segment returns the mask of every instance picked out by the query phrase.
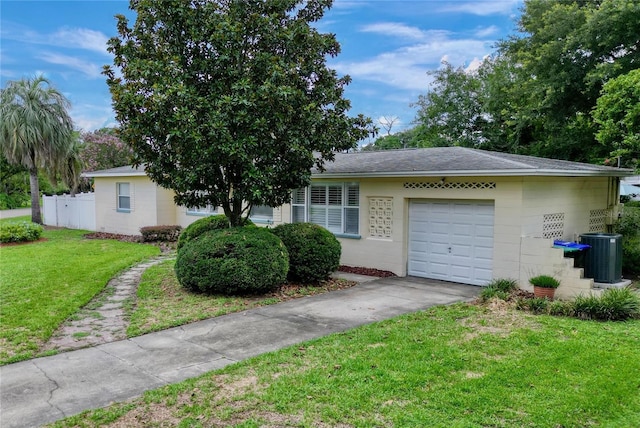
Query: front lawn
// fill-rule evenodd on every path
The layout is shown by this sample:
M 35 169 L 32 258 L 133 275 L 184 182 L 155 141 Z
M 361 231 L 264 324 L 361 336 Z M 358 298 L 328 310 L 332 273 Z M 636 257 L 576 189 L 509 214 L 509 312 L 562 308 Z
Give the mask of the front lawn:
M 130 337 L 181 325 L 192 322 L 252 308 L 280 302 L 295 298 L 317 294 L 353 286 L 355 283 L 351 281 L 333 279 L 316 285 L 294 284 L 287 284 L 272 292 L 259 296 L 248 296 L 242 297 L 202 294 L 188 291 L 178 283 L 174 270 L 175 260 L 169 260 L 145 270 L 137 290 L 137 298 L 134 304 L 127 309 L 127 314 L 130 321 L 126 334 Z
M 44 241 L 1 247 L 0 252 L 0 331 L 0 363 L 4 364 L 34 357 L 40 347 L 52 334 L 62 322 L 87 303 L 104 288 L 108 281 L 120 271 L 158 253 L 159 249 L 155 246 L 120 242 L 113 240 L 90 240 L 82 238 L 86 231 L 62 229 L 46 230 L 43 235 Z M 16 221 L 14 218 L 1 221 Z
M 142 398 L 84 414 L 56 423 L 57 427 L 86 426 L 184 426 L 197 427 L 220 426 L 256 427 L 261 426 L 426 427 L 632 427 L 640 424 L 640 320 L 622 323 L 583 321 L 574 319 L 532 315 L 496 304 L 485 306 L 458 304 L 433 309 L 366 326 L 260 356 L 203 376 L 146 393 Z

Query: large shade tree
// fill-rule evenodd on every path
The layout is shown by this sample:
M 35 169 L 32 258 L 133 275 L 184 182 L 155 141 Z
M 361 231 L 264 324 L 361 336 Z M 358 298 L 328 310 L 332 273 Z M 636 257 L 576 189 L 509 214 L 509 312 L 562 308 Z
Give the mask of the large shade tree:
M 599 127 L 596 137 L 601 144 L 612 150 L 610 155 L 618 160 L 617 163 L 622 166 L 635 168 L 640 171 L 640 68 L 626 74 L 610 80 L 605 84 L 602 90 L 602 95 L 598 98 L 597 105 L 593 112 L 594 120 Z
M 595 139 L 598 127 L 591 116 L 605 83 L 640 67 L 640 34 L 637 29 L 640 18 L 640 3 L 636 0 L 525 0 L 518 23 L 518 32 L 499 43 L 497 53 L 483 61 L 479 69 L 471 71 L 446 65 L 433 73 L 435 80 L 429 92 L 419 98 L 416 122 L 426 130 L 426 134 L 416 134 L 433 144 L 454 144 L 547 157 L 594 162 L 600 162 L 614 150 L 609 139 L 601 144 Z
M 0 148 L 9 163 L 23 166 L 29 171 L 32 215 L 32 222 L 42 223 L 40 207 L 40 196 L 38 178 L 39 169 L 44 170 L 53 179 L 68 162 L 70 153 L 73 149 L 73 123 L 67 111 L 70 107 L 69 101 L 43 75 L 16 81 L 9 81 L 0 94 Z
M 109 40 L 109 51 L 115 55 L 114 67 L 105 67 L 122 139 L 134 149 L 134 164 L 143 165 L 149 177 L 160 185 L 175 190 L 177 204 L 189 206 L 221 206 L 232 225 L 241 224 L 253 205 L 278 206 L 289 201 L 291 189 L 308 185 L 313 166 L 321 167 L 325 161 L 332 160 L 334 151 L 351 149 L 370 132 L 371 121 L 363 116 L 349 117 L 350 102 L 342 96 L 349 76 L 340 77 L 326 65 L 326 59 L 339 53 L 340 47 L 334 35 L 320 33 L 311 24 L 318 21 L 332 2 L 328 0 L 225 0 L 162 1 L 140 0 L 129 3 L 138 16 L 132 27 L 124 16 L 117 16 L 119 36 Z

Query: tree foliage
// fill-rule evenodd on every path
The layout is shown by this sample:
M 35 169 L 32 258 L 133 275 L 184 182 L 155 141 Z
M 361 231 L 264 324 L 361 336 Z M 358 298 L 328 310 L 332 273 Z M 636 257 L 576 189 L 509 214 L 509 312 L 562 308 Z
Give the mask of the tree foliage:
M 2 153 L 0 153 L 0 210 L 21 208 L 28 205 L 29 201 L 29 177 L 27 171 L 23 166 L 19 165 L 10 164 Z
M 121 166 L 130 165 L 133 155 L 131 148 L 123 142 L 116 134 L 116 129 L 112 128 L 103 128 L 95 131 L 82 133 L 81 138 L 83 145 L 81 156 L 85 170 L 90 171 L 94 171 L 113 168 Z
M 73 154 L 72 121 L 67 111 L 70 106 L 69 102 L 44 76 L 37 76 L 33 78 L 16 81 L 9 81 L 0 94 L 0 148 L 9 163 L 22 166 L 29 171 L 32 215 L 32 223 L 42 223 L 40 208 L 40 195 L 38 179 L 38 170 L 43 169 L 53 181 L 58 174 L 62 173 L 68 165 L 69 159 Z M 70 178 L 65 173 L 62 178 Z
M 417 104 L 420 108 L 415 122 L 428 130 L 426 139 L 433 145 L 459 145 L 579 161 L 600 162 L 616 149 L 611 140 L 599 144 L 595 136 L 599 126 L 591 117 L 604 84 L 608 81 L 638 68 L 640 61 L 640 36 L 636 26 L 640 19 L 640 3 L 634 0 L 608 0 L 588 1 L 566 0 L 525 0 L 518 26 L 518 33 L 499 43 L 497 52 L 474 71 L 454 68 L 447 64 L 433 73 L 435 80 L 430 92 L 420 97 Z
M 599 126 L 599 130 L 596 135 L 597 140 L 606 147 L 615 149 L 611 153 L 612 158 L 620 158 L 622 165 L 640 170 L 640 68 L 626 74 L 610 80 L 603 87 L 602 94 L 597 101 L 597 105 L 593 113 L 594 120 Z
M 351 81 L 348 76 L 340 77 L 326 66 L 326 57 L 338 55 L 340 48 L 334 34 L 320 34 L 310 23 L 317 22 L 331 4 L 331 0 L 195 0 L 190 2 L 138 0 L 129 5 L 138 15 L 132 27 L 124 16 L 118 16 L 118 37 L 109 40 L 109 51 L 115 55 L 114 64 L 123 77 L 117 77 L 114 67 L 105 67 L 122 139 L 134 149 L 134 164 L 142 164 L 150 178 L 162 186 L 174 190 L 176 203 L 186 206 L 221 206 L 233 225 L 239 225 L 254 205 L 278 206 L 290 200 L 290 190 L 309 184 L 311 168 L 333 159 L 333 151 L 351 149 L 369 133 L 370 120 L 361 116 L 347 117 L 351 102 L 343 98 L 344 87 Z
M 486 120 L 483 115 L 483 86 L 475 71 L 468 71 L 461 67 L 456 69 L 452 65 L 445 62 L 442 68 L 435 71 L 430 72 L 434 79 L 431 89 L 426 95 L 420 95 L 416 104 L 420 108 L 415 121 L 421 124 L 425 132 L 424 140 L 428 141 L 430 146 L 452 146 L 457 145 L 467 147 L 479 146 L 484 140 L 482 133 L 483 125 Z

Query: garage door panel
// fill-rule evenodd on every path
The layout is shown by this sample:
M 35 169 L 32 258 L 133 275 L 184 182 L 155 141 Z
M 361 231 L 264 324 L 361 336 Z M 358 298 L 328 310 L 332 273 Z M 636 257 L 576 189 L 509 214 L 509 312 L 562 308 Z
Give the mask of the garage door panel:
M 480 202 L 461 202 L 445 201 L 429 202 L 411 201 L 409 209 L 409 253 L 408 274 L 413 275 L 479 285 L 483 285 L 492 279 L 494 219 L 494 207 L 492 203 Z
M 458 223 L 453 223 L 452 227 L 451 232 L 454 236 L 467 236 L 465 237 L 472 236 L 474 233 L 474 228 L 472 225 L 459 223 L 457 222 Z
M 494 230 L 493 225 L 476 225 L 474 229 L 474 233 L 476 237 L 487 237 L 493 239 Z

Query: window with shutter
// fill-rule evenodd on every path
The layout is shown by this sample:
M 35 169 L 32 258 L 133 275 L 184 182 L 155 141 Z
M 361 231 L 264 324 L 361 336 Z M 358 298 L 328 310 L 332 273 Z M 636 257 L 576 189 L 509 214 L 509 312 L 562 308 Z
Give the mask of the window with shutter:
M 308 221 L 322 226 L 336 234 L 346 234 L 355 235 L 359 234 L 359 183 L 332 183 L 328 184 L 314 183 L 306 189 L 297 189 L 292 192 L 292 222 L 301 222 Z

